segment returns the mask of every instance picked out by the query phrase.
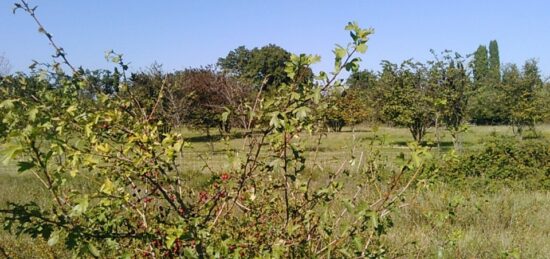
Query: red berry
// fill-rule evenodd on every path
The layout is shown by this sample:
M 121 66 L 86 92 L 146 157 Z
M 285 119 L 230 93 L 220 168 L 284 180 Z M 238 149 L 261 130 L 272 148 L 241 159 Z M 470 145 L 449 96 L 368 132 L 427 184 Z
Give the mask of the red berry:
M 228 173 L 224 172 L 223 174 L 222 172 L 221 179 L 224 181 L 228 180 L 230 179 L 230 175 Z

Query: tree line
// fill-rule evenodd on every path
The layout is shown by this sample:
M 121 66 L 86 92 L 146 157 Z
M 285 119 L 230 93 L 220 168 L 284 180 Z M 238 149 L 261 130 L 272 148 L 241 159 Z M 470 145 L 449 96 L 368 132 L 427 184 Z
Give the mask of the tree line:
M 489 60 L 485 47 L 481 46 L 474 55 L 473 59 L 469 60 L 458 54 L 447 51 L 435 56 L 433 60 L 423 63 L 407 60 L 398 65 L 386 61 L 382 63 L 382 71 L 377 73 L 370 71 L 362 71 L 351 75 L 347 81 L 349 86 L 348 91 L 364 92 L 365 99 L 375 112 L 371 114 L 371 120 L 409 128 L 415 140 L 421 141 L 428 127 L 443 125 L 449 129 L 455 141 L 459 132 L 464 130 L 464 123 L 470 123 L 479 125 L 498 124 L 510 124 L 520 136 L 526 127 L 535 133 L 535 125 L 548 120 L 549 85 L 543 81 L 536 61 L 532 59 L 525 62 L 521 69 L 516 64 L 506 64 L 502 70 L 498 61 L 498 50 L 492 50 Z M 496 42 L 492 41 L 491 46 L 496 46 Z
M 467 123 L 482 125 L 504 124 L 511 125 L 520 136 L 527 129 L 535 133 L 535 124 L 549 121 L 549 110 L 550 84 L 542 80 L 537 61 L 533 59 L 527 60 L 521 67 L 515 64 L 501 65 L 497 40 L 492 40 L 488 47 L 481 44 L 473 54 L 465 56 L 448 50 L 438 53 L 432 50 L 432 58 L 424 63 L 410 59 L 398 64 L 387 61 L 382 62 L 380 71 L 365 70 L 352 72 L 346 80 L 334 78 L 337 88 L 321 93 L 330 103 L 323 111 L 327 130 L 341 131 L 344 126 L 349 126 L 353 130 L 356 124 L 368 122 L 408 128 L 415 141 L 422 142 L 429 127 L 436 127 L 436 138 L 440 128 L 448 128 L 455 144 L 460 145 L 460 133 L 464 131 Z M 229 133 L 232 128 L 246 128 L 247 107 L 258 94 L 277 94 L 277 88 L 291 81 L 284 65 L 290 61 L 291 53 L 278 45 L 270 44 L 265 46 L 251 49 L 241 46 L 231 51 L 224 57 L 220 57 L 215 66 L 192 68 L 167 73 L 156 63 L 146 69 L 130 74 L 127 87 L 133 98 L 150 111 L 154 109 L 160 111 L 158 120 L 164 122 L 167 129 L 185 126 L 204 130 L 209 137 L 216 128 L 220 134 Z M 101 92 L 112 94 L 119 92 L 120 82 L 123 75 L 116 69 L 112 72 L 107 70 L 81 71 Z M 318 80 L 308 68 L 298 72 L 298 80 Z M 115 63 L 120 62 L 121 56 L 115 56 Z M 357 66 L 356 62 L 350 62 L 348 66 Z

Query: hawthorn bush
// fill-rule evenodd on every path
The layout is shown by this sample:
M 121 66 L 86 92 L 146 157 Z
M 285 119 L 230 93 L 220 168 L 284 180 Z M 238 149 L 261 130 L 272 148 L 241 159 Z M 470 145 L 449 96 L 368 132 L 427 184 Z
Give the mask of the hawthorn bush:
M 328 108 L 323 94 L 340 85 L 337 77 L 342 70 L 357 71 L 359 59 L 353 55 L 366 52 L 368 38 L 373 32 L 350 22 L 346 27 L 352 38 L 347 47 L 337 46 L 335 50 L 335 70 L 331 73 L 322 72 L 313 79 L 305 80 L 298 73 L 320 59 L 316 55 L 292 55 L 284 70 L 291 80 L 276 87 L 277 94 L 264 95 L 261 88 L 254 100 L 247 104 L 247 124 L 243 150 L 230 151 L 223 171 L 204 170 L 209 180 L 198 186 L 188 174 L 181 151 L 188 145 L 177 132 L 159 132 L 164 123 L 156 117 L 163 90 L 149 107 L 143 107 L 133 94 L 125 78 L 127 67 L 119 55 L 111 53 L 110 59 L 120 65 L 122 75 L 117 92 L 105 92 L 66 59 L 64 51 L 54 44 L 52 37 L 37 20 L 40 30 L 52 43 L 61 62 L 35 70 L 34 76 L 14 75 L 2 79 L 2 125 L 7 133 L 2 149 L 5 162 L 16 158 L 19 173 L 33 174 L 50 194 L 52 202 L 48 205 L 10 203 L 1 210 L 5 229 L 18 233 L 46 239 L 49 245 L 61 243 L 76 256 L 95 257 L 219 257 L 379 257 L 386 253 L 383 236 L 391 225 L 391 215 L 423 169 L 423 161 L 430 153 L 412 144 L 411 158 L 400 167 L 392 168 L 382 166 L 374 152 L 365 164 L 356 165 L 356 160 L 344 161 L 339 168 L 331 169 L 310 168 L 318 177 L 304 171 L 313 165 L 306 163 L 301 136 L 322 130 L 323 112 Z M 15 5 L 35 18 L 35 9 L 23 1 Z M 65 73 L 61 67 L 68 67 L 73 73 Z M 221 118 L 230 116 L 226 111 Z

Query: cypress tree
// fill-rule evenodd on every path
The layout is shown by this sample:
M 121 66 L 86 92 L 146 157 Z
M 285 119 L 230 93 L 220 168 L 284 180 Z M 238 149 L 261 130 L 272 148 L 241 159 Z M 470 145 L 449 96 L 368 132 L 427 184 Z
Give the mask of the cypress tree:
M 498 44 L 496 40 L 491 40 L 489 46 L 489 75 L 490 79 L 494 82 L 501 82 L 500 62 Z
M 486 80 L 488 75 L 489 70 L 488 55 L 487 49 L 485 45 L 480 45 L 474 54 L 473 67 L 474 78 L 477 85 Z

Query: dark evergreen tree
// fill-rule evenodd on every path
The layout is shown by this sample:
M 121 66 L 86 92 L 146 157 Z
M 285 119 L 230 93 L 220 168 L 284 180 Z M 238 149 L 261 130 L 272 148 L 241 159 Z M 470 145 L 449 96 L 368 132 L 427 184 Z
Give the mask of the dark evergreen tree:
M 485 45 L 480 45 L 474 54 L 473 66 L 473 70 L 474 78 L 475 82 L 478 87 L 485 81 L 488 75 L 489 71 L 488 53 Z
M 496 40 L 491 40 L 489 46 L 489 77 L 491 81 L 495 83 L 501 81 L 500 65 L 500 61 L 498 44 Z

